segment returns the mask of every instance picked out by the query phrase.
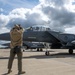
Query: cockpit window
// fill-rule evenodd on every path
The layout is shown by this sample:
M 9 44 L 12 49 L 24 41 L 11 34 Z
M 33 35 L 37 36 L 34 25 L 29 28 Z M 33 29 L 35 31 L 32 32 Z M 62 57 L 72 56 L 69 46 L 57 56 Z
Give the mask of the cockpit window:
M 39 31 L 47 31 L 51 29 L 47 26 L 42 26 L 44 25 L 40 26 L 42 25 L 36 26 L 36 25 L 29 28 L 28 29 L 28 30 Z
M 39 30 L 39 27 L 36 27 L 36 30 Z
M 50 30 L 50 28 L 46 28 L 46 31 Z

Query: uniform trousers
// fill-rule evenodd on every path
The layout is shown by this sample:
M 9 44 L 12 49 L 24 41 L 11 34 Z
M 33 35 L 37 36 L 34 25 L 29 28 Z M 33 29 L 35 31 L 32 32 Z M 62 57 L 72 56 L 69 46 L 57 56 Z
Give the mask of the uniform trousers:
M 8 63 L 8 69 L 12 70 L 10 69 L 12 69 L 13 61 L 15 57 L 16 53 L 17 55 L 18 63 L 18 71 L 21 72 L 22 70 L 22 52 L 17 53 L 12 52 L 15 50 L 11 49 L 10 51 L 10 55 Z

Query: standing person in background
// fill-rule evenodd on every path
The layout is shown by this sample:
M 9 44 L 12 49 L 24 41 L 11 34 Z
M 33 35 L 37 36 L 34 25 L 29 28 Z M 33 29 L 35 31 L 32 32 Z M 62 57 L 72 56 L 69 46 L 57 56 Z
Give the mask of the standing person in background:
M 16 24 L 11 30 L 10 32 L 10 36 L 11 40 L 10 47 L 11 47 L 9 60 L 8 63 L 8 74 L 12 72 L 11 68 L 12 70 L 12 67 L 13 61 L 16 54 L 17 54 L 18 62 L 18 74 L 24 74 L 25 72 L 26 71 L 22 71 L 22 54 L 21 47 L 23 43 L 23 28 L 19 25 Z

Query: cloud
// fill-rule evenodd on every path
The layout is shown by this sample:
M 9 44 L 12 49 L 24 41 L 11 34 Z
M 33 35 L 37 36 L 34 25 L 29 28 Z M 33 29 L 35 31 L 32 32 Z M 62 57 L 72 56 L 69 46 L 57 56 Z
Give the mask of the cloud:
M 8 14 L 10 15 L 7 15 L 9 19 L 10 20 L 6 22 L 8 22 L 6 25 L 6 27 L 10 29 L 13 25 L 17 23 L 17 24 L 21 24 L 24 28 L 35 25 L 40 24 L 44 24 L 47 20 L 48 22 L 48 20 L 47 16 L 43 14 L 40 10 L 34 9 L 31 10 L 31 9 L 22 8 L 18 8 L 13 10 Z M 38 11 L 38 12 L 37 13 L 37 11 Z
M 47 4 L 50 5 L 48 4 L 56 6 L 61 6 L 65 3 L 64 0 L 38 0 L 42 3 L 40 4 Z
M 5 27 L 4 27 L 0 29 L 0 33 L 5 33 L 11 31 Z
M 3 12 L 3 10 L 4 9 L 0 8 L 0 12 Z
M 0 26 L 1 28 L 6 26 L 9 21 L 9 17 L 5 15 L 1 14 L 0 17 Z
M 50 27 L 54 28 L 55 30 L 59 30 L 59 31 L 65 31 L 65 28 L 70 27 L 75 25 L 75 12 L 72 11 L 72 8 L 69 7 L 72 6 L 72 2 L 73 0 L 60 0 L 59 2 L 58 0 L 44 0 L 44 1 L 43 0 L 40 0 L 40 1 L 43 6 L 42 6 L 42 10 L 44 14 L 46 14 L 50 20 L 50 24 L 49 25 L 50 25 Z M 68 5 L 68 7 L 66 7 Z M 71 5 L 69 6 L 69 5 Z
M 32 8 L 33 9 L 29 8 L 19 7 L 18 4 L 16 9 L 14 6 L 14 9 L 10 11 L 7 15 L 3 14 L 0 14 L 0 27 L 7 27 L 5 28 L 10 30 L 13 25 L 17 23 L 20 24 L 25 28 L 31 26 L 36 25 L 40 24 L 39 25 L 43 24 L 44 25 L 49 25 L 50 28 L 56 30 L 65 32 L 63 31 L 66 31 L 67 26 L 68 27 L 75 26 L 75 11 L 73 5 L 74 7 L 74 0 L 39 0 L 39 4 Z M 22 1 L 24 0 L 19 1 L 21 0 L 18 1 L 19 4 L 24 2 Z M 6 3 L 8 3 L 12 5 L 10 2 L 10 1 Z
M 75 26 L 74 26 L 70 28 L 66 28 L 65 30 L 67 34 L 68 33 L 75 34 Z

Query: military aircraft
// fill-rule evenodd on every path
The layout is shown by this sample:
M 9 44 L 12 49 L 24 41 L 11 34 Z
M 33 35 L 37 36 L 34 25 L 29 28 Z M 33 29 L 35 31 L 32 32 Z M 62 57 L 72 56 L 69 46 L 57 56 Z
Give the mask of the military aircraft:
M 35 42 L 39 42 L 50 43 L 50 48 L 53 49 L 69 49 L 69 54 L 73 54 L 73 49 L 75 49 L 75 35 L 73 34 L 64 33 L 56 31 L 51 30 L 50 27 L 42 25 L 37 25 L 30 27 L 25 30 L 24 33 L 23 40 L 25 41 L 29 41 L 33 42 L 31 41 Z M 10 38 L 10 34 L 8 33 L 3 33 L 5 34 L 0 34 L 0 40 L 8 40 L 9 42 Z M 46 51 L 45 54 L 48 55 L 49 55 L 49 51 Z

